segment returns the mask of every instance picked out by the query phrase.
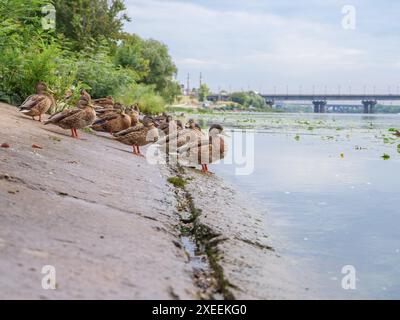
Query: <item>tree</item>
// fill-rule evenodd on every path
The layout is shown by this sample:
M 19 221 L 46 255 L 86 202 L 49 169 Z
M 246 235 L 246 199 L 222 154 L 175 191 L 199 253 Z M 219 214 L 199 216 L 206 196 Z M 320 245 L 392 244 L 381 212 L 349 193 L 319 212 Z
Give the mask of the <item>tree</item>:
M 143 78 L 142 82 L 146 84 L 154 84 L 157 92 L 161 92 L 168 86 L 173 77 L 177 72 L 177 68 L 168 52 L 168 47 L 164 44 L 158 41 L 151 39 L 147 40 L 142 40 L 142 54 L 143 58 L 149 61 L 149 65 L 150 69 L 148 74 Z
M 56 22 L 57 32 L 62 34 L 73 41 L 75 49 L 83 49 L 91 44 L 99 41 L 105 39 L 111 43 L 120 38 L 123 27 L 125 21 L 130 21 L 130 18 L 123 12 L 126 8 L 123 0 L 54 0 L 54 4 L 56 9 Z
M 245 92 L 233 92 L 231 95 L 231 100 L 234 102 L 244 106 L 245 105 L 246 97 L 247 96 Z
M 164 88 L 160 91 L 160 95 L 162 96 L 167 103 L 171 104 L 175 101 L 177 97 L 181 96 L 182 93 L 180 85 L 176 81 L 172 80 L 167 80 L 167 81 Z
M 252 107 L 258 109 L 264 108 L 266 107 L 266 103 L 263 97 L 253 92 L 235 92 L 231 94 L 231 100 L 241 105 L 246 108 Z
M 202 85 L 201 83 L 198 93 L 199 97 L 199 101 L 203 102 L 204 101 L 206 100 L 208 95 L 210 94 L 210 90 L 208 86 L 207 85 L 203 83 Z
M 144 58 L 142 40 L 139 36 L 135 35 L 127 34 L 123 35 L 124 40 L 116 47 L 115 54 L 115 63 L 123 67 L 133 69 L 137 73 L 138 77 L 138 82 L 143 81 L 144 78 L 147 77 L 150 71 L 150 61 Z

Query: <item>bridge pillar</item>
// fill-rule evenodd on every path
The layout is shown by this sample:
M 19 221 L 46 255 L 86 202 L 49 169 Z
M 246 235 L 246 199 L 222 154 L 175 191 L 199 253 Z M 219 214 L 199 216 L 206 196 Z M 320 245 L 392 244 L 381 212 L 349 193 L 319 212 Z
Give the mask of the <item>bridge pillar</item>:
M 274 100 L 266 100 L 266 104 L 271 108 L 273 108 L 274 104 Z
M 363 100 L 362 103 L 364 107 L 364 113 L 367 114 L 374 113 L 374 108 L 377 103 L 377 101 L 375 100 Z
M 312 102 L 314 106 L 314 113 L 325 113 L 326 111 L 326 106 L 327 102 L 323 100 L 315 100 Z

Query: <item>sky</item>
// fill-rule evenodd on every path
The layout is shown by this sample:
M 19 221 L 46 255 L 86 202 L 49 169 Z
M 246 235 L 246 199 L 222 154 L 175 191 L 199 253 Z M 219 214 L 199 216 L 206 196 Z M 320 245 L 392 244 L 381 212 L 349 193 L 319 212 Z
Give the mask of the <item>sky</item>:
M 125 0 L 128 13 L 133 20 L 125 25 L 125 31 L 136 33 L 145 38 L 153 38 L 166 44 L 178 69 L 177 79 L 184 83 L 189 72 L 192 86 L 198 86 L 200 71 L 204 81 L 215 91 L 222 88 L 229 91 L 250 89 L 264 93 L 339 93 L 400 93 L 400 20 L 398 16 L 400 9 L 400 0 L 349 0 L 345 1 L 333 0 L 304 0 L 300 1 L 286 0 L 228 0 Z M 342 12 L 345 5 L 351 5 L 355 11 Z

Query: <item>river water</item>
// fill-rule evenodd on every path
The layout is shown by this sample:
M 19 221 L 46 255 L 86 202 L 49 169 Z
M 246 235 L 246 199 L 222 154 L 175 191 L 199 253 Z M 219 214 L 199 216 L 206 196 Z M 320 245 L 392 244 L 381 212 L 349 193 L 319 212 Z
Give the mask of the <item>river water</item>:
M 273 236 L 278 239 L 276 248 L 279 253 L 297 261 L 292 270 L 300 277 L 307 273 L 312 275 L 303 286 L 309 290 L 314 298 L 355 299 L 365 298 L 370 299 L 400 299 L 400 140 L 389 132 L 389 128 L 400 128 L 400 115 L 290 114 L 236 114 L 198 115 L 204 124 L 219 122 L 224 124 L 229 135 L 237 138 L 237 133 L 246 130 L 254 133 L 254 153 L 248 141 L 248 159 L 254 162 L 254 169 L 247 175 L 237 175 L 238 164 L 222 163 L 211 168 L 217 174 L 248 193 L 249 197 L 259 202 L 266 212 L 266 226 Z M 239 143 L 237 139 L 230 145 L 232 151 Z

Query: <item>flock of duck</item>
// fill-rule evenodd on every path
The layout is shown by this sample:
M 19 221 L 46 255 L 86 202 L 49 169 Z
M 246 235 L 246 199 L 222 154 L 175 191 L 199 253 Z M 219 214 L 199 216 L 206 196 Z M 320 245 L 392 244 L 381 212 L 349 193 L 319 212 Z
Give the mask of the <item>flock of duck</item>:
M 172 116 L 164 113 L 154 117 L 146 115 L 141 115 L 138 103 L 128 107 L 114 101 L 112 97 L 93 99 L 87 91 L 83 90 L 75 108 L 64 110 L 51 116 L 44 124 L 52 124 L 71 131 L 71 137 L 78 139 L 78 130 L 88 127 L 96 131 L 110 133 L 114 139 L 133 148 L 133 154 L 144 157 L 139 148 L 154 142 L 158 149 L 165 153 L 168 160 L 172 155 L 178 160 L 180 164 L 193 167 L 198 165 L 202 167 L 201 172 L 208 173 L 208 164 L 215 162 L 224 158 L 228 148 L 223 138 L 224 133 L 221 125 L 215 124 L 210 127 L 208 136 L 203 132 L 198 124 L 192 119 L 184 126 L 180 120 L 174 120 Z M 20 112 L 25 115 L 30 116 L 34 121 L 36 116 L 42 122 L 42 117 L 51 107 L 56 105 L 53 93 L 44 82 L 39 82 L 36 86 L 36 93 L 27 98 L 20 107 Z

